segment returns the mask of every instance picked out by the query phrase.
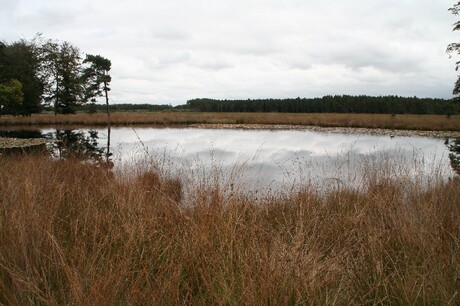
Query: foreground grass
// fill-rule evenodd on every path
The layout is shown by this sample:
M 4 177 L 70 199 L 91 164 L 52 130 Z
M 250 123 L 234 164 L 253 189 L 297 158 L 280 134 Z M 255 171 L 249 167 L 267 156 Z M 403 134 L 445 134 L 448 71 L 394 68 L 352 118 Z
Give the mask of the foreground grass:
M 368 178 L 360 190 L 333 190 L 321 196 L 309 188 L 283 196 L 269 195 L 256 198 L 237 192 L 225 194 L 213 183 L 192 186 L 190 197 L 181 200 L 181 183 L 143 168 L 134 176 L 116 177 L 105 170 L 73 161 L 52 161 L 43 157 L 0 157 L 0 304 L 11 305 L 38 304 L 48 305 L 167 304 L 358 304 L 429 304 L 438 305 L 459 304 L 460 268 L 460 184 L 457 179 L 448 182 L 434 181 L 425 190 L 416 184 L 396 182 L 379 175 Z
M 103 126 L 108 124 L 117 125 L 149 125 L 200 124 L 204 123 L 215 124 L 273 124 L 336 127 L 354 127 L 400 129 L 419 130 L 460 131 L 460 115 L 448 117 L 439 115 L 398 115 L 394 116 L 386 114 L 300 114 L 278 113 L 205 113 L 171 112 L 131 113 L 112 113 L 109 122 L 106 114 L 93 114 L 61 115 L 55 116 L 51 114 L 34 115 L 30 117 L 10 117 L 6 116 L 0 117 L 0 126 L 54 126 L 58 125 L 75 126 Z

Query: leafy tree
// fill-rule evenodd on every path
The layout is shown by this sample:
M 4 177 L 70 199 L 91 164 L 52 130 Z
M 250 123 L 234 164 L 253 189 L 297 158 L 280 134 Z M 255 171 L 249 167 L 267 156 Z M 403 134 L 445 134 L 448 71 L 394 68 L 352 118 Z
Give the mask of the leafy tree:
M 59 43 L 49 40 L 42 46 L 42 55 L 43 63 L 42 70 L 45 77 L 44 78 L 46 81 L 44 85 L 44 101 L 46 106 L 54 106 L 55 116 L 57 113 L 59 103 L 58 98 L 59 98 L 58 94 L 60 90 L 60 87 L 58 71 L 58 61 Z
M 460 43 L 452 43 L 448 45 L 447 50 L 448 53 L 451 54 L 455 52 L 460 55 Z M 460 12 L 460 1 L 456 1 L 458 2 L 452 6 L 449 10 L 454 15 L 458 16 Z M 454 86 L 453 93 L 455 95 L 459 95 L 460 93 L 460 75 Z M 457 21 L 453 26 L 453 31 L 457 31 L 460 30 L 460 21 Z M 457 72 L 460 67 L 460 61 L 456 61 L 456 70 Z
M 15 115 L 19 113 L 24 100 L 24 97 L 22 89 L 22 84 L 17 80 L 11 80 L 5 84 L 0 84 L 0 115 L 4 113 L 7 114 L 13 114 Z
M 78 107 L 85 103 L 90 99 L 95 101 L 96 97 L 105 95 L 107 112 L 109 113 L 108 98 L 109 85 L 111 78 L 108 73 L 111 67 L 111 62 L 101 56 L 88 55 L 85 60 L 86 67 L 84 72 L 81 54 L 79 49 L 67 42 L 60 42 L 44 39 L 39 32 L 30 42 L 24 39 L 10 44 L 0 41 L 0 84 L 2 84 L 3 113 L 7 112 L 17 114 L 28 115 L 40 112 L 43 106 L 53 106 L 55 114 L 60 113 L 68 114 L 75 113 Z M 10 100 L 10 86 L 16 87 L 21 84 L 23 99 L 21 103 L 6 103 L 6 99 Z M 18 84 L 9 82 L 16 79 Z
M 110 91 L 109 84 L 111 80 L 111 76 L 109 74 L 111 67 L 111 61 L 99 55 L 92 55 L 88 54 L 83 62 L 83 63 L 88 65 L 83 71 L 83 78 L 87 86 L 86 91 L 86 99 L 92 99 L 94 102 L 96 97 L 105 96 L 106 104 L 106 108 L 107 114 L 110 118 L 109 104 L 108 91 Z
M 79 49 L 67 42 L 59 44 L 55 42 L 49 41 L 44 45 L 43 49 L 46 74 L 48 78 L 47 90 L 45 100 L 49 103 L 54 104 L 55 113 L 71 114 L 75 112 L 78 106 L 84 103 L 84 86 L 81 74 L 82 70 L 81 55 Z
M 16 114 L 28 115 L 39 112 L 41 109 L 43 90 L 43 80 L 40 73 L 41 67 L 40 48 L 38 42 L 41 36 L 37 35 L 35 38 L 29 41 L 23 40 L 10 44 L 0 43 L 0 83 L 6 83 L 15 80 L 19 81 L 22 85 L 23 101 L 20 105 L 16 105 Z

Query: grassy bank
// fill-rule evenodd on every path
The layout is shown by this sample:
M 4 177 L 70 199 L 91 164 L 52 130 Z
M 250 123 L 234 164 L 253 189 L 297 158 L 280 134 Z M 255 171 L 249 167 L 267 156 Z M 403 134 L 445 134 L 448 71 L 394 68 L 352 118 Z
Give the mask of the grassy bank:
M 98 168 L 72 161 L 52 161 L 43 157 L 0 157 L 0 304 L 11 305 L 38 304 L 48 305 L 167 304 L 317 304 L 431 304 L 438 305 L 459 304 L 460 276 L 460 180 L 441 181 L 434 178 L 428 188 L 415 183 L 390 180 L 378 169 L 369 169 L 367 178 L 359 190 L 332 190 L 321 197 L 311 187 L 286 195 L 248 196 L 240 192 L 224 193 L 214 181 L 192 186 L 190 196 L 181 199 L 181 182 L 142 168 L 133 176 L 115 176 L 103 168 Z
M 110 120 L 111 125 L 149 125 L 200 124 L 204 123 L 215 124 L 273 124 L 336 127 L 354 127 L 400 129 L 419 130 L 460 131 L 460 115 L 448 117 L 439 115 L 403 115 L 371 114 L 300 114 L 278 113 L 200 113 L 174 112 L 124 113 L 112 113 Z M 55 116 L 51 114 L 42 114 L 29 117 L 9 117 L 5 116 L 0 118 L 0 126 L 55 126 L 59 125 L 74 126 L 106 126 L 108 122 L 106 114 L 93 114 L 61 115 Z

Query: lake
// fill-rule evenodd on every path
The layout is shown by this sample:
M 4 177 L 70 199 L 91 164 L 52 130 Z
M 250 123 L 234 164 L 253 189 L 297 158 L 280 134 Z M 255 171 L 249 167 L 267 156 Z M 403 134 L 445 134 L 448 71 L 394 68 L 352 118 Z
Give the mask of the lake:
M 68 130 L 46 129 L 34 132 L 1 132 L 0 136 L 21 137 L 44 137 L 63 140 L 50 148 L 55 157 L 64 157 L 75 153 L 88 159 L 96 159 L 110 162 L 115 172 L 123 170 L 150 167 L 169 175 L 178 176 L 184 181 L 185 185 L 189 182 L 208 184 L 217 181 L 227 190 L 238 188 L 256 192 L 271 190 L 290 189 L 308 185 L 325 187 L 359 186 L 364 178 L 378 173 L 380 177 L 399 179 L 408 177 L 427 181 L 435 177 L 449 178 L 456 174 L 452 166 L 458 158 L 458 140 L 413 136 L 409 137 L 338 133 L 306 130 L 269 130 L 185 128 L 145 128 L 111 127 L 113 128 Z

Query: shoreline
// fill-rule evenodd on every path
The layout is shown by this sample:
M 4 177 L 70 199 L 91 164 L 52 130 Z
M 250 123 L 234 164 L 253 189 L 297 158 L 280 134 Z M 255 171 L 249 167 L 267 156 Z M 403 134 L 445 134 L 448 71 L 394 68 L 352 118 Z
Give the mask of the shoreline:
M 330 127 L 295 125 L 273 124 L 211 124 L 202 123 L 198 124 L 191 124 L 190 127 L 208 129 L 236 129 L 259 130 L 296 130 L 300 131 L 302 130 L 318 132 L 331 133 L 358 134 L 363 134 L 370 135 L 407 137 L 416 136 L 423 137 L 446 138 L 460 138 L 460 131 L 441 131 L 419 130 L 386 129 L 382 128 L 368 128 L 346 127 Z
M 186 128 L 209 129 L 224 129 L 247 130 L 284 130 L 307 131 L 326 133 L 338 133 L 343 134 L 366 135 L 397 137 L 416 137 L 445 138 L 460 138 L 460 131 L 424 130 L 396 129 L 380 128 L 350 127 L 326 127 L 310 125 L 269 124 L 261 124 L 215 123 L 195 123 L 195 124 L 147 125 L 139 125 L 138 128 Z M 28 138 L 0 137 L 0 148 L 18 148 L 39 145 L 50 142 L 50 139 L 42 138 Z M 37 129 L 42 130 L 44 126 L 14 126 L 10 127 L 0 127 L 0 131 L 11 130 L 24 130 Z M 53 128 L 62 129 L 79 129 L 102 128 L 101 126 L 91 127 L 83 125 L 79 125 L 63 126 L 57 125 Z M 111 128 L 133 127 L 133 125 L 115 125 Z

